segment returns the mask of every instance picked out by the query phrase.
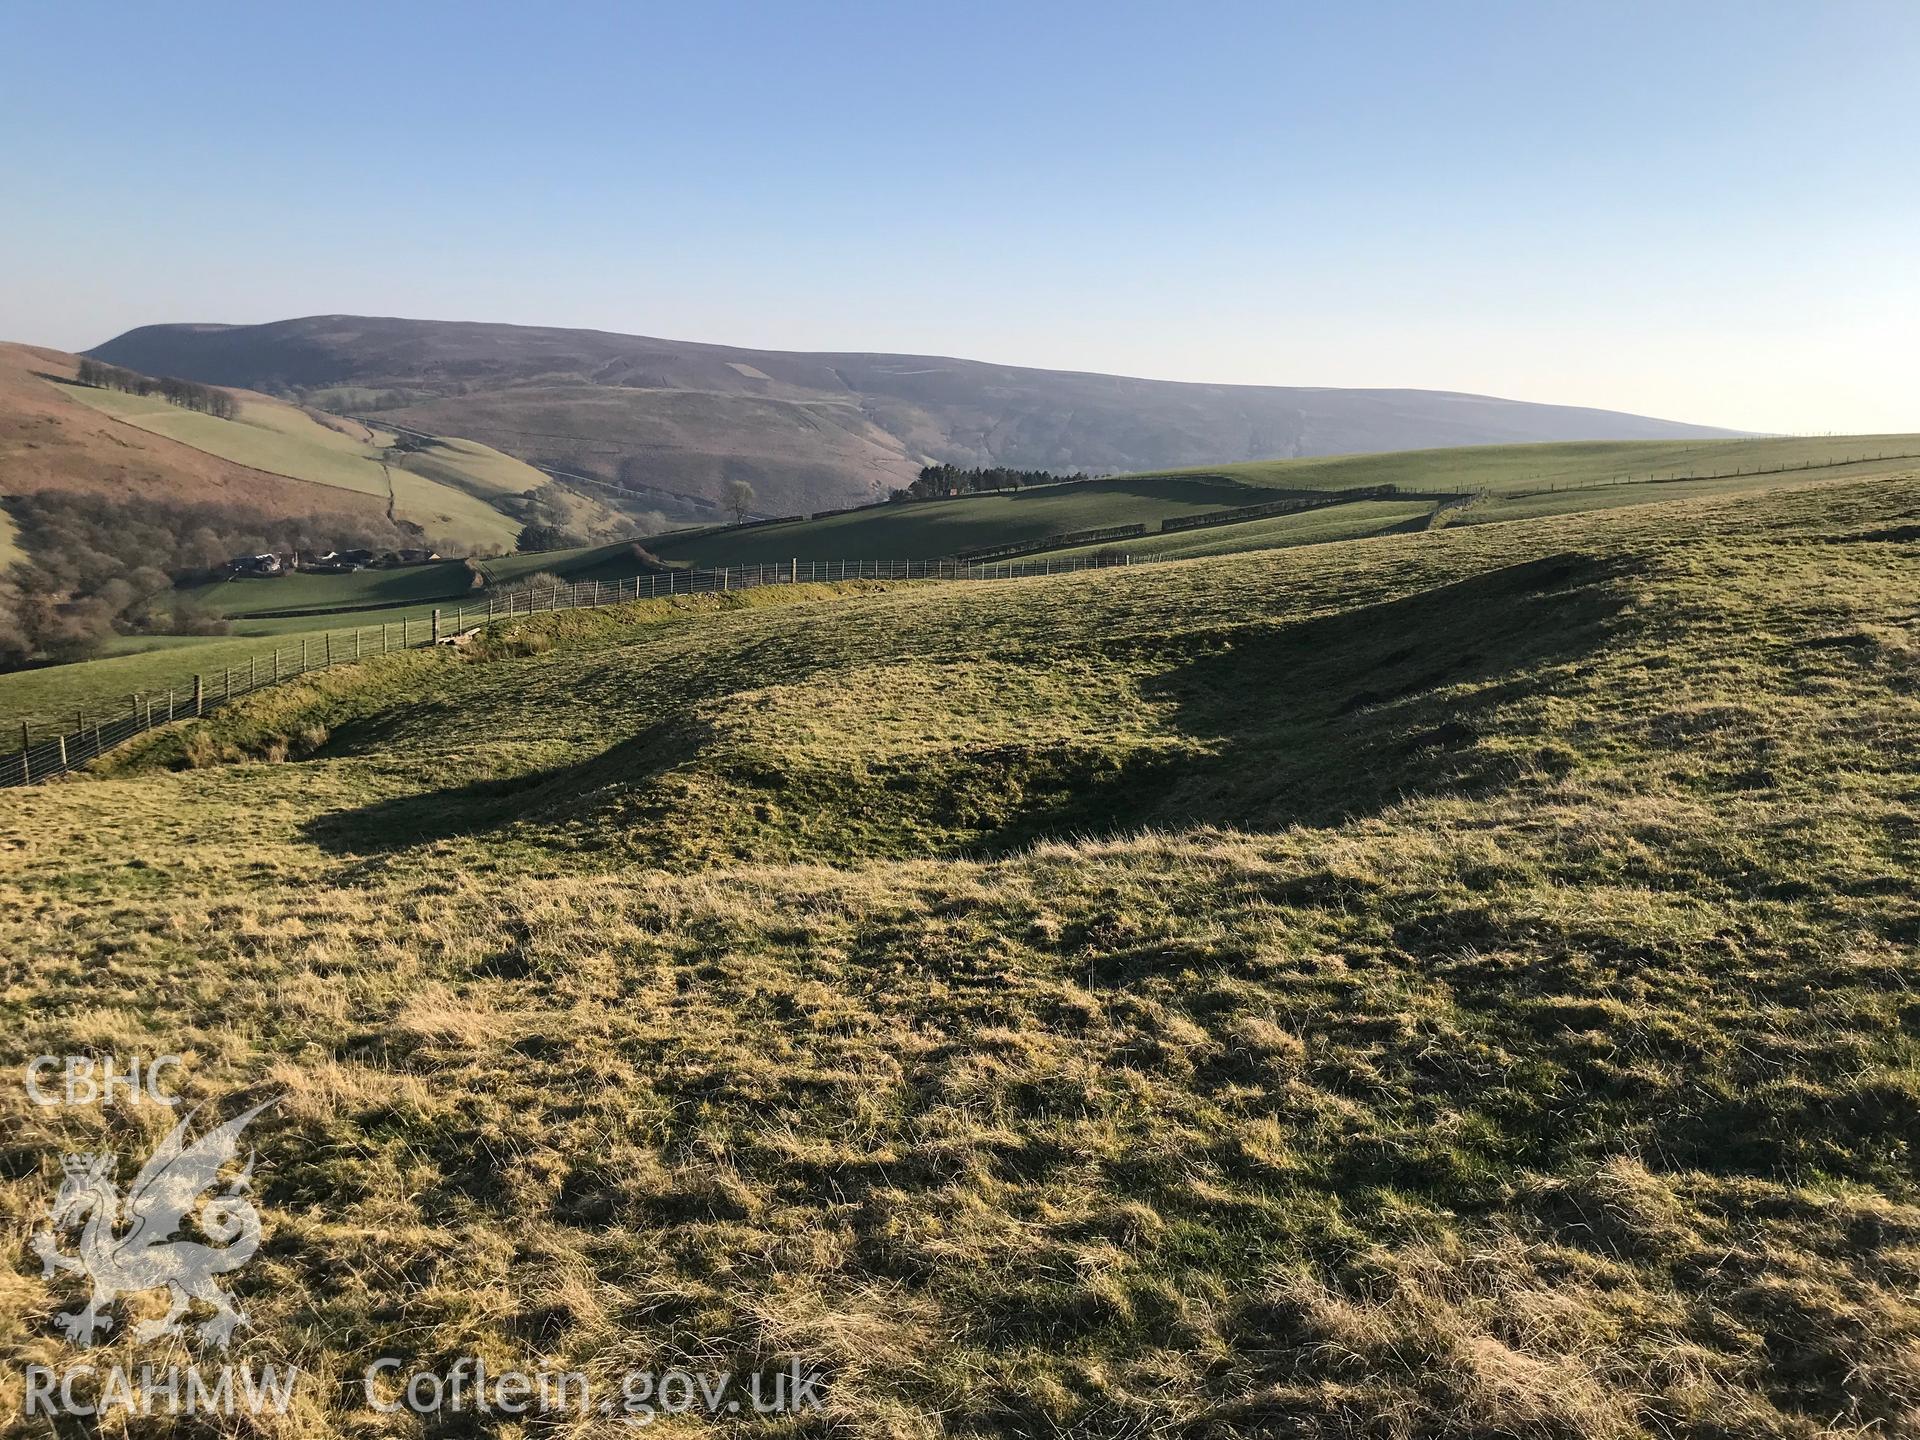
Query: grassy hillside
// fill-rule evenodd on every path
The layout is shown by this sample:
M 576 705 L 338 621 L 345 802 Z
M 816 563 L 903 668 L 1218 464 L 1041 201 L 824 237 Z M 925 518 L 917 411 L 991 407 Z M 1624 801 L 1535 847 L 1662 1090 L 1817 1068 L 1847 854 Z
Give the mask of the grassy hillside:
M 403 453 L 396 462 L 404 469 L 423 478 L 494 502 L 551 485 L 550 477 L 520 461 L 471 440 L 446 437 L 428 449 Z
M 168 502 L 246 504 L 288 516 L 343 512 L 376 516 L 385 510 L 385 496 L 269 473 L 122 421 L 78 397 L 99 394 L 72 383 L 78 361 L 65 353 L 0 342 L 0 493 L 77 492 L 116 499 L 137 495 Z
M 72 397 L 122 421 L 254 469 L 306 480 L 392 501 L 392 513 L 449 544 L 477 548 L 512 546 L 521 524 L 486 499 L 546 485 L 547 477 L 482 447 L 431 452 L 406 467 L 386 463 L 391 434 L 328 425 L 302 409 L 258 396 L 242 396 L 239 417 L 229 421 L 174 406 L 162 398 L 75 385 L 70 388 Z M 516 489 L 509 490 L 515 470 L 522 479 Z M 468 475 L 462 461 L 474 460 L 475 471 Z
M 373 447 L 323 425 L 298 408 L 262 399 L 242 400 L 239 416 L 230 422 L 174 405 L 158 395 L 145 396 L 74 384 L 71 397 L 137 427 L 271 473 L 305 472 L 300 477 L 384 498 L 387 490 Z
M 387 1423 L 358 1406 L 358 1372 L 380 1354 L 427 1367 L 476 1350 L 494 1367 L 759 1369 L 796 1355 L 826 1374 L 829 1415 L 776 1433 L 1785 1439 L 1905 1434 L 1920 1404 L 1920 962 L 1911 896 L 1920 880 L 1920 480 L 1907 476 L 1003 584 L 780 589 L 539 618 L 469 654 L 416 654 L 331 673 L 154 740 L 104 777 L 0 796 L 0 952 L 14 957 L 0 1065 L 91 1046 L 186 1055 L 189 1098 L 283 1094 L 251 1134 L 269 1247 L 232 1282 L 254 1321 L 236 1353 L 316 1371 L 282 1434 L 320 1436 Z M 0 1212 L 16 1235 L 42 1210 L 62 1150 L 137 1148 L 143 1116 L 41 1111 L 0 1089 L 10 1141 Z M 55 1357 L 47 1316 L 72 1293 L 18 1271 L 2 1277 L 0 1403 L 18 1406 L 21 1363 Z M 120 1330 L 99 1359 L 136 1358 Z
M 707 565 L 799 559 L 926 559 L 975 548 L 1106 526 L 1146 523 L 1152 533 L 1164 519 L 1273 501 L 1291 492 L 1338 491 L 1392 485 L 1409 491 L 1488 494 L 1467 517 L 1474 522 L 1756 490 L 1819 476 L 1899 473 L 1920 453 L 1920 435 L 1801 439 L 1473 447 L 1222 466 L 1177 473 L 1129 476 L 1020 492 L 870 508 L 816 520 L 662 537 L 647 543 L 659 556 Z M 1226 529 L 1211 532 L 1201 551 L 1192 535 L 1167 545 L 1125 542 L 1125 548 L 1144 554 L 1210 553 L 1268 547 L 1271 520 L 1236 536 Z M 1367 534 L 1363 516 L 1329 516 L 1306 527 L 1307 532 Z M 1676 479 L 1744 471 L 1729 480 L 1674 486 Z

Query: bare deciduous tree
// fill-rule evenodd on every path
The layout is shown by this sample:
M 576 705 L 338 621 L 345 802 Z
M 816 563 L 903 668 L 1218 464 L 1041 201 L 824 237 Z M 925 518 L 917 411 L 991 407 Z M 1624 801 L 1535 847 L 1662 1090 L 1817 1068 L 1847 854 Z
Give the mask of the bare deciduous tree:
M 736 522 L 744 522 L 750 512 L 755 496 L 754 486 L 744 480 L 736 479 L 727 484 L 725 492 L 725 504 L 733 513 Z

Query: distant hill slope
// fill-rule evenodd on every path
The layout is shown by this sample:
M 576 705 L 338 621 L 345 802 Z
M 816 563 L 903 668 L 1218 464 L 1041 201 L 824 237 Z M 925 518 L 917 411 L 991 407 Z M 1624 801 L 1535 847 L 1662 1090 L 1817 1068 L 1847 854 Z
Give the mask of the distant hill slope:
M 1733 432 L 1620 413 L 1441 392 L 1189 384 L 1017 367 L 938 357 L 762 351 L 592 331 L 329 315 L 251 326 L 184 324 L 137 328 L 90 353 L 136 369 L 296 395 L 327 408 L 377 413 L 404 425 L 467 435 L 539 465 L 719 500 L 735 478 L 752 482 L 762 511 L 809 510 L 879 498 L 929 461 L 1108 472 L 1388 450 L 1529 442 L 1723 437 Z
M 357 513 L 386 514 L 419 528 L 432 542 L 462 551 L 512 549 L 522 525 L 523 497 L 530 491 L 549 491 L 549 508 L 590 528 L 614 526 L 620 519 L 597 500 L 563 491 L 525 462 L 458 436 L 414 437 L 406 446 L 390 431 L 234 386 L 240 407 L 231 420 L 182 408 L 159 397 L 77 384 L 78 358 L 60 351 L 0 343 L 0 496 L 55 490 L 91 492 L 117 499 L 148 498 L 176 502 L 235 501 L 274 516 Z M 9 521 L 0 525 L 0 567 L 18 558 Z
M 191 443 L 124 421 L 83 400 L 84 389 L 73 382 L 77 359 L 60 351 L 0 343 L 0 496 L 53 490 L 81 491 L 118 499 L 139 495 L 181 503 L 240 501 L 284 515 L 384 512 L 385 497 L 276 473 L 195 447 Z

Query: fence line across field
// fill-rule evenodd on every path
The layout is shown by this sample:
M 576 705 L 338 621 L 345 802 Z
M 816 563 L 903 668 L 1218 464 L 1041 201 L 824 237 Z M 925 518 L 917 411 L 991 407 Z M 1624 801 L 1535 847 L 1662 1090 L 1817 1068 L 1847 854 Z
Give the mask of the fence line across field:
M 1077 558 L 991 558 L 913 561 L 788 561 L 706 569 L 669 570 L 629 578 L 518 586 L 486 594 L 486 603 L 459 601 L 432 609 L 427 617 L 380 622 L 377 643 L 366 640 L 372 626 L 352 628 L 350 645 L 335 638 L 349 633 L 346 625 L 301 641 L 298 647 L 274 648 L 264 668 L 256 655 L 246 665 L 186 677 L 165 692 L 131 692 L 127 709 L 102 718 L 75 714 L 68 731 L 55 719 L 21 721 L 19 751 L 0 754 L 0 788 L 35 783 L 72 770 L 159 726 L 187 716 L 197 716 L 278 682 L 373 655 L 437 644 L 499 619 L 681 594 L 712 593 L 763 586 L 861 579 L 1011 579 L 1133 564 L 1133 556 L 1104 554 Z M 1789 473 L 1920 457 L 1920 453 L 1885 452 L 1699 474 L 1631 476 L 1549 483 L 1537 489 L 1502 492 L 1506 499 L 1625 484 L 1660 484 Z M 1368 498 L 1460 500 L 1459 493 L 1382 486 Z M 1225 510 L 1162 524 L 1162 533 L 1226 522 Z M 1143 525 L 1074 533 L 1131 538 Z M 36 741 L 34 725 L 57 732 Z
M 0 788 L 35 784 L 73 770 L 160 726 L 209 714 L 238 699 L 300 676 L 382 655 L 446 643 L 495 622 L 530 615 L 682 595 L 721 593 L 773 585 L 884 579 L 990 580 L 1023 578 L 1132 565 L 1131 555 L 979 563 L 948 561 L 806 561 L 665 571 L 613 580 L 587 580 L 515 587 L 473 601 L 436 606 L 424 617 L 406 616 L 374 626 L 341 627 L 250 658 L 246 663 L 186 676 L 165 691 L 129 692 L 127 709 L 94 718 L 76 712 L 69 730 L 54 722 L 56 734 L 36 740 L 31 719 L 20 723 L 20 750 L 0 756 Z

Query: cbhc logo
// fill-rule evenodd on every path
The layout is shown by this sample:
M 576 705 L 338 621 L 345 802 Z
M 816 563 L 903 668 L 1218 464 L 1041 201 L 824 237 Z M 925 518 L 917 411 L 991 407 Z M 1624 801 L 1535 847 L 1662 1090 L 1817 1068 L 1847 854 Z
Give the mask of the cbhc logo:
M 164 1092 L 159 1085 L 162 1071 L 179 1068 L 183 1062 L 178 1055 L 163 1055 L 145 1061 L 136 1056 L 123 1066 L 118 1057 L 66 1056 L 41 1055 L 26 1066 L 26 1089 L 31 1102 L 38 1106 L 80 1106 L 110 1102 L 117 1091 L 131 1104 L 150 1102 L 170 1107 L 179 1104 L 179 1095 Z

